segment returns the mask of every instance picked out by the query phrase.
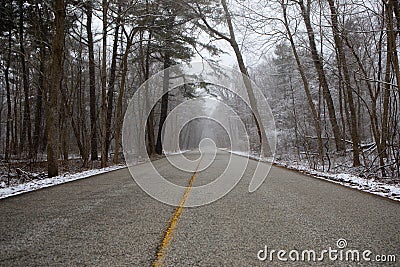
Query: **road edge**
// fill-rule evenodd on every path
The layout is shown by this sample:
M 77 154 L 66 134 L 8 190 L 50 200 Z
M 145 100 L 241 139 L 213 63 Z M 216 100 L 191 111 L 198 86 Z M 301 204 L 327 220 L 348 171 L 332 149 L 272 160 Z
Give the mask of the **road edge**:
M 381 195 L 376 193 L 362 190 L 359 189 L 345 184 L 339 181 L 336 181 L 327 177 L 319 176 L 303 170 L 299 170 L 294 168 L 290 168 L 285 166 L 279 165 L 279 164 L 275 162 L 271 162 L 263 161 L 254 157 L 250 155 L 246 156 L 245 155 L 237 154 L 231 151 L 225 150 L 223 151 L 230 153 L 234 155 L 243 157 L 247 158 L 256 162 L 260 161 L 264 163 L 270 164 L 275 167 L 287 170 L 293 172 L 322 181 L 335 184 L 350 189 L 380 198 L 380 199 L 384 199 L 398 204 L 400 203 L 400 199 L 395 199 L 388 196 Z

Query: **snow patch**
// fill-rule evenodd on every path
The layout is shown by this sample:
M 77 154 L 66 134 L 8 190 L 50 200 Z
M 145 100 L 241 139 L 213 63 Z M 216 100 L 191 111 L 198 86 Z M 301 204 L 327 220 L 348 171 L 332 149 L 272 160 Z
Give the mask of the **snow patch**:
M 377 181 L 373 179 L 367 179 L 363 178 L 350 174 L 344 173 L 340 173 L 336 174 L 317 171 L 310 169 L 308 166 L 300 165 L 293 166 L 293 165 L 283 163 L 278 161 L 274 161 L 273 163 L 279 166 L 285 167 L 285 168 L 298 171 L 310 175 L 319 179 L 321 179 L 359 190 L 384 197 L 397 201 L 400 201 L 400 184 L 387 184 L 381 181 Z M 245 152 L 236 151 L 232 151 L 226 150 L 232 153 L 241 156 L 249 157 L 249 158 L 261 161 L 267 161 L 259 156 L 251 155 Z
M 116 166 L 105 167 L 107 168 L 89 170 L 78 173 L 72 174 L 66 173 L 62 175 L 50 178 L 46 178 L 41 180 L 37 180 L 26 183 L 20 184 L 12 187 L 0 188 L 0 199 L 2 199 L 28 192 L 65 183 L 73 181 L 90 177 L 96 175 L 101 174 L 120 169 L 127 167 L 123 165 L 114 165 Z
M 165 155 L 169 156 L 183 154 L 190 151 L 191 150 L 180 150 L 182 151 L 172 152 L 165 152 Z

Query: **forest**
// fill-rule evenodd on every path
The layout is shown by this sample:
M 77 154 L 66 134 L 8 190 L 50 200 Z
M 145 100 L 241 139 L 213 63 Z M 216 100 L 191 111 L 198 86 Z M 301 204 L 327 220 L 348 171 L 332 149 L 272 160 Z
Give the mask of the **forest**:
M 27 170 L 45 162 L 47 175 L 52 177 L 60 174 L 62 165 L 68 165 L 69 159 L 77 159 L 84 168 L 117 164 L 123 160 L 122 135 L 123 120 L 129 101 L 140 86 L 154 74 L 179 64 L 196 60 L 227 64 L 239 70 L 261 88 L 269 103 L 275 120 L 277 140 L 275 158 L 278 162 L 299 162 L 317 170 L 338 172 L 342 171 L 351 172 L 369 179 L 400 179 L 400 71 L 398 50 L 400 46 L 400 3 L 396 0 L 268 0 L 43 0 L 1 0 L 0 5 L 0 121 L 1 125 L 0 136 L 1 175 L 6 175 L 17 162 Z M 165 94 L 146 119 L 146 136 L 147 152 L 150 156 L 163 154 L 162 133 L 163 125 L 171 110 L 183 101 L 199 97 L 198 90 L 186 86 Z M 257 151 L 259 141 L 257 132 L 263 140 L 257 120 L 258 112 L 251 111 L 232 94 L 221 89 L 206 88 L 202 94 L 223 100 L 239 112 L 251 134 L 253 153 Z M 252 92 L 248 90 L 250 101 Z

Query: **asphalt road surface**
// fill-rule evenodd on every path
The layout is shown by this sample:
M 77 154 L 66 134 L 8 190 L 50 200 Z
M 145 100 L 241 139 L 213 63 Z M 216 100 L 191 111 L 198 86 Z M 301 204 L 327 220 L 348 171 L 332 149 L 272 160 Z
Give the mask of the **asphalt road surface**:
M 144 193 L 131 177 L 128 168 L 53 187 L 0 200 L 0 266 L 226 266 L 299 266 L 310 265 L 353 266 L 378 265 L 377 260 L 393 260 L 393 254 L 398 262 L 379 263 L 379 266 L 400 266 L 400 205 L 395 202 L 273 166 L 267 179 L 257 191 L 249 194 L 248 187 L 257 162 L 250 161 L 243 178 L 233 190 L 221 199 L 209 205 L 193 208 L 179 208 L 160 203 Z M 180 171 L 170 165 L 166 159 L 156 160 L 154 164 L 163 176 L 176 184 L 196 186 L 209 183 L 223 173 L 230 156 L 227 152 L 219 152 L 211 167 L 196 174 Z M 346 261 L 347 250 L 359 250 L 360 261 Z M 138 174 L 151 167 L 149 163 L 138 166 Z M 328 254 L 329 248 L 338 252 L 332 252 L 332 260 Z M 311 250 L 316 251 L 316 261 L 312 257 Z M 190 153 L 188 157 L 197 158 L 196 153 Z M 278 250 L 285 250 L 286 254 L 282 252 L 278 258 Z M 366 261 L 361 255 L 366 251 Z

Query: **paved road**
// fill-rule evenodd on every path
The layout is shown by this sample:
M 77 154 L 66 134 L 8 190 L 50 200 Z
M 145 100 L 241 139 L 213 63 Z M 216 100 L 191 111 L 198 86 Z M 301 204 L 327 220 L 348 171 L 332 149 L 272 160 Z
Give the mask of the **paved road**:
M 347 247 L 342 250 L 345 254 L 348 249 L 371 250 L 369 258 L 374 259 L 377 254 L 396 255 L 398 265 L 400 260 L 400 207 L 398 203 L 279 168 L 273 167 L 266 181 L 255 193 L 248 193 L 248 185 L 257 163 L 251 160 L 243 178 L 229 194 L 212 204 L 196 208 L 183 208 L 177 217 L 177 209 L 154 200 L 142 191 L 131 178 L 128 170 L 124 169 L 78 181 L 21 195 L 0 201 L 0 266 L 149 266 L 158 260 L 161 266 L 297 266 L 313 264 L 309 261 L 295 262 L 280 261 L 275 253 L 272 260 L 260 261 L 257 256 L 263 257 L 265 253 L 258 253 L 267 246 L 269 254 L 272 250 L 298 250 L 301 256 L 302 250 L 314 250 L 318 253 L 325 249 L 337 249 L 337 239 L 347 239 Z M 207 183 L 221 174 L 226 167 L 229 153 L 219 152 L 214 163 L 207 169 L 196 174 L 193 186 Z M 194 175 L 171 167 L 166 158 L 153 162 L 164 177 L 177 184 L 187 185 Z M 326 253 L 325 261 L 319 265 L 350 266 L 362 266 L 369 263 L 364 261 L 357 263 L 342 261 L 330 261 Z M 147 163 L 138 167 L 138 173 L 150 167 Z M 167 231 L 170 231 L 168 244 L 163 244 Z M 194 152 L 187 157 L 199 157 Z M 170 227 L 175 216 L 176 223 Z M 160 250 L 164 256 L 160 260 Z M 296 257 L 294 251 L 291 256 Z

